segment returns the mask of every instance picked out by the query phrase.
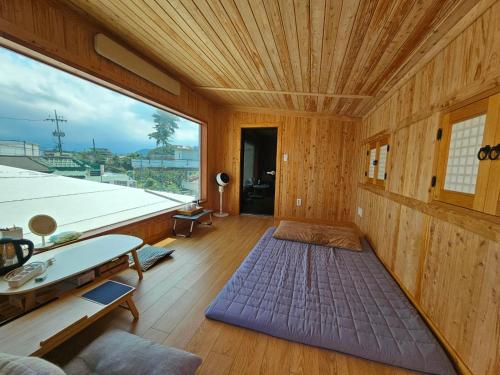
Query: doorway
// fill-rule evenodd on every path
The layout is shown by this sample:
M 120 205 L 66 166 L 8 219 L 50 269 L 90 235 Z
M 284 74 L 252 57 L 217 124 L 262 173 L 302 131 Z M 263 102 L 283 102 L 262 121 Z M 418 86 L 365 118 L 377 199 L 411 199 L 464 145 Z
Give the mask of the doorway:
M 240 187 L 240 213 L 245 214 L 268 215 L 274 215 L 274 206 L 276 183 L 276 166 L 277 142 L 278 128 L 265 127 L 267 128 L 241 128 Z

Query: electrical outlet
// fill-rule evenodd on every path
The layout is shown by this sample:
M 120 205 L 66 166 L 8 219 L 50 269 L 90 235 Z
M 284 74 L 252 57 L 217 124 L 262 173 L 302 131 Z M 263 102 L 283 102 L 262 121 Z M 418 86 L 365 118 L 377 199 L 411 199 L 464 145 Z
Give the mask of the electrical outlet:
M 283 161 L 286 162 L 288 161 L 288 154 L 286 153 L 284 154 L 283 155 Z
M 297 198 L 296 201 L 296 206 L 301 206 L 302 202 L 301 198 Z
M 357 214 L 359 217 L 363 217 L 363 208 L 359 207 L 357 209 Z

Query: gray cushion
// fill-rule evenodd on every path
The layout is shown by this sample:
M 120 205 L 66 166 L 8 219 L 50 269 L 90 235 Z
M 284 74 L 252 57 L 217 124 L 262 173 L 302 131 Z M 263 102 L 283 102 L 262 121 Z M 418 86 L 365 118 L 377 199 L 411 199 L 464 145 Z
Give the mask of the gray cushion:
M 64 375 L 64 372 L 60 368 L 49 362 L 43 359 L 35 357 L 25 357 L 15 356 L 3 353 L 0 353 L 0 374 L 5 375 Z
M 106 333 L 94 341 L 63 368 L 68 375 L 98 374 L 107 375 L 129 374 L 140 375 L 170 374 L 175 375 L 193 375 L 201 363 L 201 358 L 193 354 L 176 349 L 162 346 L 124 331 L 114 330 Z
M 164 248 L 146 245 L 137 251 L 138 258 L 141 265 L 141 270 L 145 272 L 150 268 L 157 262 L 164 257 L 171 255 L 175 250 L 168 250 Z M 130 254 L 130 262 L 133 263 L 133 258 Z

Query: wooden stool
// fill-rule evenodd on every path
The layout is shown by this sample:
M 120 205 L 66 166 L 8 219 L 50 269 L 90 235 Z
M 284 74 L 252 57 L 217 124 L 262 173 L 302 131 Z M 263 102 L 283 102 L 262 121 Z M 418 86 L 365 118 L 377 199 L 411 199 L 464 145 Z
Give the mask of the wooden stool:
M 173 216 L 174 220 L 173 229 L 172 231 L 174 236 L 186 237 L 186 238 L 190 237 L 193 231 L 195 223 L 205 225 L 212 225 L 212 214 L 213 210 L 206 209 L 201 212 L 195 215 L 190 216 L 188 215 L 177 214 Z M 182 220 L 191 221 L 190 229 L 187 234 L 177 234 L 176 229 L 177 220 Z M 209 215 L 209 221 L 205 221 L 203 222 L 199 220 L 203 217 Z

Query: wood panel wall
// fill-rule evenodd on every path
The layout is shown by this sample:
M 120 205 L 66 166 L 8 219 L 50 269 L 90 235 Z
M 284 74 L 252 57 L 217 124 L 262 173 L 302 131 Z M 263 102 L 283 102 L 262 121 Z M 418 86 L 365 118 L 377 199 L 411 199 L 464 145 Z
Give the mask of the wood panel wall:
M 94 49 L 93 38 L 98 33 L 103 33 L 124 44 L 118 37 L 102 26 L 91 21 L 91 19 L 58 1 L 50 0 L 0 0 L 0 36 L 16 43 L 31 51 L 41 54 L 40 58 L 44 61 L 44 55 L 54 60 L 54 65 L 61 67 L 60 63 L 64 64 L 64 68 L 95 77 L 116 87 L 118 91 L 126 91 L 161 105 L 174 111 L 204 123 L 208 146 L 214 144 L 214 118 L 215 104 L 200 95 L 185 84 L 181 84 L 181 92 L 179 97 L 168 92 L 98 55 Z M 207 177 L 213 177 L 214 171 L 214 147 L 208 147 L 206 156 Z M 210 201 L 215 188 L 213 184 L 208 184 L 207 197 Z M 161 64 L 151 58 L 152 63 L 162 68 Z M 149 55 L 143 57 L 149 60 Z
M 277 177 L 276 183 L 279 193 L 275 216 L 281 218 L 292 218 L 323 222 L 349 221 L 353 218 L 354 194 L 356 179 L 353 173 L 356 160 L 354 149 L 359 123 L 351 119 L 288 113 L 272 113 L 244 112 L 229 110 L 217 111 L 217 155 L 216 160 L 217 170 L 224 171 L 230 175 L 232 182 L 225 191 L 225 209 L 233 214 L 239 214 L 240 132 L 242 126 L 275 125 L 281 128 L 281 154 L 277 157 L 282 160 L 283 153 L 288 154 L 288 162 L 281 161 L 281 170 Z M 296 207 L 296 198 L 302 198 L 302 206 Z M 212 204 L 216 206 L 218 197 Z
M 483 12 L 476 13 L 474 19 L 459 23 L 466 26 L 460 33 L 416 71 L 398 84 L 398 88 L 387 94 L 362 122 L 362 139 L 384 131 L 391 133 L 390 169 L 386 188 L 382 190 L 362 184 L 363 168 L 359 168 L 359 186 L 356 204 L 364 209 L 363 217 L 356 216 L 355 222 L 366 233 L 380 257 L 464 366 L 464 371 L 476 374 L 500 374 L 500 314 L 500 220 L 491 216 L 432 202 L 430 185 L 435 157 L 435 138 L 442 111 L 474 99 L 480 94 L 500 91 L 500 2 L 496 1 Z

